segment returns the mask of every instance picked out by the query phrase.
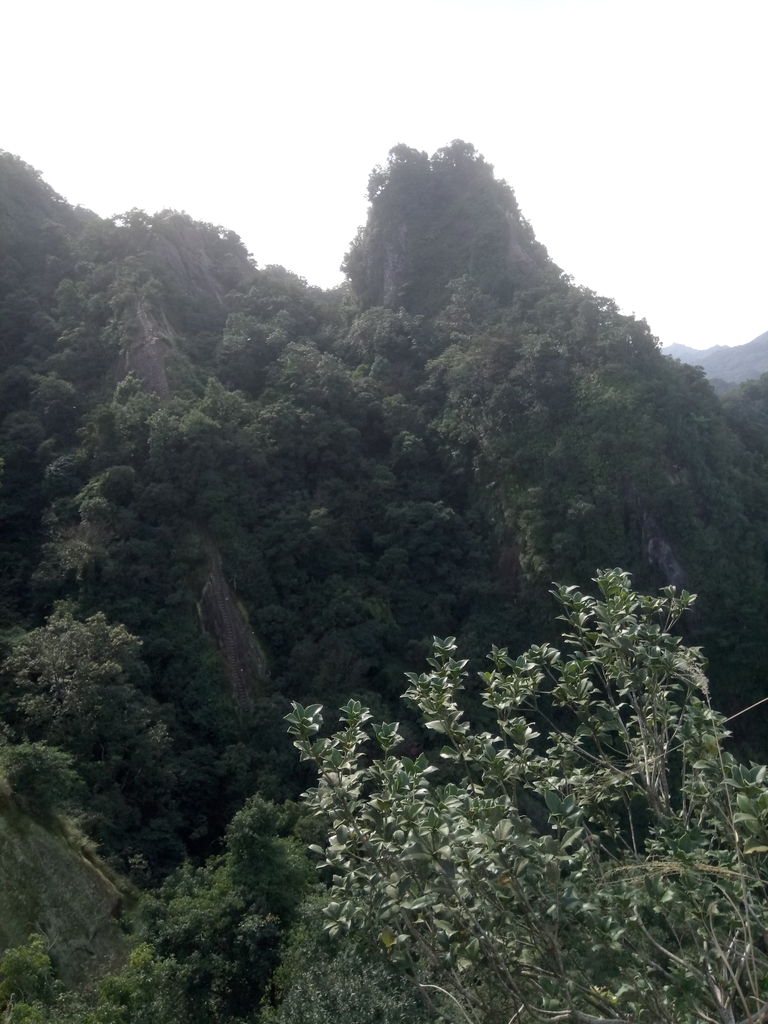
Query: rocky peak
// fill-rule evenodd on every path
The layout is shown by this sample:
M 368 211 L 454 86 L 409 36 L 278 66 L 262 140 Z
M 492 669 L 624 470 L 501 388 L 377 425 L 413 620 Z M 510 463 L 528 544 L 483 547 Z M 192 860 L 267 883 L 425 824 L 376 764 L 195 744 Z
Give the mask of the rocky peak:
M 370 207 L 367 223 L 354 240 L 343 266 L 363 307 L 382 305 L 428 315 L 438 313 L 449 299 L 448 283 L 467 274 L 481 290 L 505 305 L 518 287 L 530 284 L 552 263 L 521 215 L 512 188 L 494 176 L 492 167 L 471 145 L 458 140 L 431 156 L 402 145 L 391 149 L 387 166 L 374 168 L 369 180 Z

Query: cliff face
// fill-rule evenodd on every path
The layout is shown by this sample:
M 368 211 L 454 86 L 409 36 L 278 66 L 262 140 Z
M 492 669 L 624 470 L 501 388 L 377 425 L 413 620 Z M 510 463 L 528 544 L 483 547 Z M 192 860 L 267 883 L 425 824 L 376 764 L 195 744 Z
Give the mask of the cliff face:
M 103 872 L 96 859 L 62 828 L 56 833 L 18 810 L 5 788 L 0 793 L 0 951 L 25 943 L 32 932 L 39 932 L 48 939 L 50 955 L 62 980 L 68 985 L 79 985 L 112 968 L 119 967 L 127 958 L 127 943 L 115 920 L 122 906 L 122 894 Z
M 220 552 L 214 547 L 210 547 L 211 569 L 201 596 L 200 614 L 203 627 L 213 638 L 222 654 L 232 689 L 233 699 L 241 715 L 251 711 L 255 696 L 262 696 L 267 692 L 269 679 L 268 665 L 263 653 L 232 588 L 223 573 Z
M 165 361 L 168 342 L 173 336 L 173 331 L 165 317 L 160 318 L 165 322 L 161 326 L 156 318 L 139 299 L 136 304 L 134 339 L 121 355 L 118 367 L 118 375 L 122 380 L 130 373 L 135 373 L 138 378 L 142 380 L 147 391 L 157 395 L 163 402 L 171 396 L 165 370 Z

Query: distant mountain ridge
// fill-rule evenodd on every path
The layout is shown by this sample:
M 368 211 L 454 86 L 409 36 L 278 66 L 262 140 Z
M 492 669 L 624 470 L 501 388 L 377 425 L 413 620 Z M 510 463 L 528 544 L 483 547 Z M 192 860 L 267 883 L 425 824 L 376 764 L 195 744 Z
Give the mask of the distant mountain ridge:
M 703 350 L 697 350 L 682 344 L 673 344 L 662 349 L 663 354 L 670 356 L 690 365 L 702 366 L 709 378 L 735 383 L 758 378 L 768 370 L 768 330 L 748 343 L 738 346 L 727 346 L 719 345 Z

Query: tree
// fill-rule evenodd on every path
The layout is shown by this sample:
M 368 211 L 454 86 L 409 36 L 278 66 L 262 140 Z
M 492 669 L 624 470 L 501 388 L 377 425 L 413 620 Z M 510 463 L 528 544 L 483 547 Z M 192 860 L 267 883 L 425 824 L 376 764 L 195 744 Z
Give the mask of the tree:
M 32 814 L 46 818 L 55 810 L 61 810 L 82 783 L 73 766 L 74 760 L 72 756 L 54 747 L 49 747 L 44 743 L 23 743 L 0 746 L 0 769 L 10 785 L 17 803 L 22 809 Z
M 567 625 L 565 655 L 549 645 L 535 646 L 516 659 L 494 646 L 490 671 L 481 673 L 483 703 L 496 717 L 496 731 L 473 731 L 456 701 L 467 674 L 452 639 L 436 640 L 428 673 L 410 675 L 405 698 L 421 712 L 426 727 L 444 738 L 441 771 L 424 752 L 414 759 L 393 753 L 400 740 L 397 723 L 371 727 L 383 755 L 366 762 L 369 712 L 354 700 L 342 709 L 343 730 L 320 739 L 321 708 L 296 705 L 287 720 L 303 759 L 317 764 L 320 785 L 308 794 L 310 806 L 331 823 L 324 862 L 334 870 L 333 898 L 326 910 L 330 932 L 361 929 L 376 935 L 439 1013 L 448 1021 L 554 1021 L 611 1024 L 648 1021 L 758 1024 L 768 1019 L 768 790 L 765 767 L 740 765 L 724 749 L 725 719 L 710 707 L 701 651 L 687 647 L 670 630 L 696 597 L 668 586 L 657 599 L 635 593 L 625 572 L 599 572 L 600 600 L 563 585 L 554 590 Z M 548 743 L 539 740 L 540 725 L 547 727 Z
M 10 781 L 34 806 L 43 808 L 43 790 L 49 803 L 59 800 L 59 789 L 52 789 L 45 780 L 64 777 L 65 766 L 71 763 L 86 784 L 79 794 L 86 815 L 85 822 L 93 838 L 104 844 L 106 853 L 123 857 L 123 866 L 131 854 L 148 850 L 157 860 L 174 857 L 176 842 L 166 825 L 177 816 L 173 806 L 175 782 L 169 736 L 162 708 L 131 681 L 142 681 L 146 671 L 139 658 L 141 642 L 121 624 L 111 625 L 101 611 L 82 622 L 75 618 L 70 606 L 59 604 L 44 626 L 29 632 L 15 646 L 5 665 L 17 688 L 18 725 L 39 742 L 9 748 L 10 765 L 24 783 Z M 162 814 L 166 820 L 160 828 L 156 820 Z
M 154 949 L 158 965 L 164 965 L 155 999 L 159 1008 L 164 1003 L 184 1009 L 183 1019 L 191 1024 L 253 1020 L 279 960 L 280 939 L 294 920 L 313 873 L 303 848 L 291 833 L 302 816 L 302 807 L 288 804 L 281 808 L 258 796 L 249 800 L 232 821 L 227 832 L 227 850 L 223 855 L 211 858 L 199 869 L 188 863 L 167 880 L 161 888 L 142 902 L 144 935 Z
M 414 1024 L 432 1024 L 435 1018 L 427 1014 L 415 990 L 386 959 L 381 950 L 367 948 L 365 943 L 348 936 L 331 938 L 324 930 L 323 895 L 311 895 L 302 907 L 299 919 L 290 931 L 282 949 L 280 964 L 270 984 L 278 1000 L 276 1008 L 263 1002 L 258 1024 Z
M 32 934 L 25 945 L 7 949 L 0 958 L 0 1009 L 3 1021 L 45 1021 L 45 1016 L 35 1014 L 35 1008 L 51 1002 L 56 990 L 51 962 L 44 939 L 39 934 Z

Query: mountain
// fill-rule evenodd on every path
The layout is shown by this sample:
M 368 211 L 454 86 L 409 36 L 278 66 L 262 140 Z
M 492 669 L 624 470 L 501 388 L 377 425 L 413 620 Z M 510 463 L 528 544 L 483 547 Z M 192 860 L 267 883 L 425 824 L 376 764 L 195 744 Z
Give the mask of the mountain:
M 768 331 L 749 342 L 739 346 L 716 346 L 703 350 L 696 350 L 684 345 L 675 343 L 662 349 L 663 354 L 689 364 L 703 367 L 709 379 L 735 383 L 756 379 L 768 370 Z
M 614 303 L 574 284 L 552 261 L 517 207 L 513 191 L 469 144 L 457 141 L 432 156 L 399 145 L 370 177 L 370 216 L 345 258 L 349 284 L 325 293 L 279 267 L 258 268 L 235 233 L 169 210 L 152 215 L 135 210 L 107 221 L 71 208 L 17 158 L 3 158 L 1 190 L 12 216 L 0 267 L 5 284 L 0 326 L 2 604 L 6 629 L 42 630 L 56 600 L 71 602 L 70 632 L 99 614 L 137 639 L 115 682 L 115 700 L 168 735 L 145 751 L 166 804 L 165 832 L 153 826 L 154 786 L 101 775 L 97 785 L 114 794 L 113 816 L 93 818 L 100 842 L 147 857 L 162 872 L 192 843 L 204 851 L 261 777 L 283 797 L 301 788 L 280 722 L 288 698 L 327 700 L 330 693 L 370 692 L 385 705 L 400 693 L 402 672 L 420 659 L 433 634 L 457 634 L 480 665 L 490 642 L 525 643 L 548 628 L 551 580 L 586 584 L 598 566 L 622 564 L 648 589 L 672 583 L 702 592 L 695 636 L 709 643 L 716 672 L 748 689 L 761 657 L 760 629 L 736 611 L 745 591 L 756 616 L 764 603 L 765 479 L 699 371 L 662 358 L 647 324 L 619 313 Z M 48 739 L 54 726 L 20 715 L 14 727 Z M 107 635 L 94 619 L 87 635 L 95 661 Z M 140 735 L 120 738 L 138 758 Z
M 559 637 L 552 623 L 552 581 L 588 588 L 597 568 L 621 565 L 647 593 L 669 585 L 698 592 L 697 612 L 684 625 L 686 641 L 705 646 L 716 705 L 732 714 L 763 697 L 768 645 L 768 451 L 765 389 L 747 389 L 737 403 L 722 404 L 701 370 L 663 357 L 649 326 L 571 279 L 552 260 L 519 210 L 512 190 L 472 146 L 458 140 L 431 156 L 400 144 L 369 178 L 369 216 L 346 254 L 347 283 L 324 292 L 279 266 L 258 267 L 235 232 L 170 210 L 102 219 L 66 203 L 20 158 L 0 153 L 0 459 L 0 715 L 6 744 L 65 753 L 81 783 L 72 796 L 80 822 L 111 866 L 151 893 L 148 930 L 164 964 L 187 962 L 205 929 L 194 917 L 227 907 L 211 926 L 210 983 L 188 996 L 200 1020 L 229 1020 L 220 1006 L 207 1012 L 230 958 L 258 947 L 272 966 L 281 937 L 279 880 L 302 828 L 299 811 L 256 807 L 230 825 L 254 791 L 275 804 L 297 799 L 309 783 L 284 730 L 291 699 L 336 707 L 351 696 L 371 706 L 378 721 L 397 715 L 404 671 L 420 668 L 435 636 L 456 636 L 472 671 L 483 669 L 492 643 L 514 650 Z M 276 881 L 247 922 L 238 917 L 259 879 L 242 882 L 243 844 L 267 842 Z M 766 748 L 760 712 L 736 720 L 739 742 L 757 760 Z M 406 717 L 400 727 L 410 745 L 423 743 L 418 723 Z M 248 990 L 257 1006 L 268 983 L 267 967 Z

